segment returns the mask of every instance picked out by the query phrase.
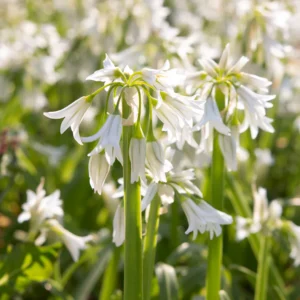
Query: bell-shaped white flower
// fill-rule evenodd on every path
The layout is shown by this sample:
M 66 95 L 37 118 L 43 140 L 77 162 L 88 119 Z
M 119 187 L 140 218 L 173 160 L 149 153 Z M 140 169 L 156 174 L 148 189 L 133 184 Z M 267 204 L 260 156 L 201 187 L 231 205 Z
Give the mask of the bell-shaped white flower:
M 226 136 L 221 134 L 219 136 L 219 145 L 226 163 L 228 170 L 232 171 L 236 171 L 237 169 L 237 146 L 238 142 L 237 141 L 239 137 L 238 128 L 236 127 L 231 127 L 231 134 L 230 136 Z
M 105 156 L 99 153 L 100 154 L 95 154 L 90 156 L 89 163 L 89 168 L 88 166 L 89 172 L 90 184 L 94 191 L 101 195 L 104 184 L 110 169 L 110 166 L 105 157 Z
M 276 95 L 263 95 L 255 93 L 245 86 L 241 85 L 237 90 L 237 94 L 239 95 L 239 99 L 242 103 L 244 107 L 245 111 L 245 117 L 242 128 L 243 126 L 242 132 L 243 131 L 250 127 L 251 135 L 253 139 L 257 137 L 258 131 L 258 127 L 265 131 L 272 133 L 274 132 L 274 129 L 270 122 L 274 121 L 266 116 L 266 112 L 265 108 L 273 107 L 269 101 L 274 99 Z
M 188 169 L 186 170 L 173 170 L 169 173 L 169 177 L 170 185 L 180 194 L 185 194 L 187 193 L 192 195 L 196 195 L 200 197 L 204 197 L 203 196 L 201 192 L 197 186 L 192 182 L 195 178 L 194 170 L 192 169 Z
M 146 181 L 145 175 L 145 171 L 146 149 L 146 142 L 144 138 L 136 138 L 132 137 L 130 141 L 129 154 L 131 165 L 131 183 L 138 182 L 139 178 L 144 181 Z
M 61 124 L 60 131 L 61 135 L 62 134 L 70 127 L 73 133 L 74 138 L 78 143 L 82 145 L 81 137 L 80 136 L 79 131 L 79 127 L 81 123 L 86 112 L 90 106 L 90 99 L 87 97 L 82 97 L 80 98 L 61 110 L 53 112 L 45 112 L 44 115 L 49 118 L 52 119 L 64 119 Z
M 122 155 L 120 145 L 120 141 L 122 130 L 122 119 L 120 115 L 111 114 L 113 115 L 109 115 L 104 125 L 100 129 L 97 133 L 89 137 L 83 137 L 82 140 L 84 142 L 92 142 L 99 139 L 98 143 L 89 156 L 99 153 L 105 148 L 105 153 L 107 161 L 111 166 L 114 163 L 116 156 L 121 163 L 122 161 Z
M 159 184 L 155 182 L 151 182 L 146 191 L 146 193 L 142 200 L 141 208 L 143 212 L 147 207 L 148 207 L 156 194 L 158 190 Z
M 185 97 L 173 92 L 167 93 L 158 93 L 157 96 L 159 101 L 155 108 L 155 112 L 157 116 L 163 124 L 162 130 L 168 132 L 168 137 L 170 142 L 174 142 L 181 139 L 181 135 L 185 133 L 183 130 L 186 127 L 192 128 L 193 124 L 193 120 L 202 116 L 203 114 L 203 104 L 199 101 L 195 101 L 193 97 Z
M 204 113 L 203 117 L 199 123 L 195 126 L 195 129 L 200 129 L 207 123 L 208 123 L 220 133 L 224 135 L 230 135 L 230 131 L 229 127 L 225 125 L 220 114 L 219 109 L 216 102 L 211 98 L 208 98 L 205 104 Z
M 146 145 L 146 165 L 152 177 L 155 182 L 166 182 L 166 175 L 165 173 L 169 171 L 172 167 L 171 163 L 166 160 L 165 159 L 164 151 L 162 145 L 157 141 L 153 141 L 151 142 L 147 142 Z
M 118 247 L 122 245 L 125 239 L 125 223 L 124 206 L 123 208 L 122 204 L 119 204 L 116 210 L 113 221 L 113 241 L 117 247 Z
M 42 181 L 38 188 L 36 193 L 30 190 L 27 191 L 27 201 L 22 206 L 22 213 L 19 215 L 18 220 L 19 223 L 30 220 L 31 228 L 34 231 L 39 229 L 39 228 L 46 219 L 62 217 L 64 213 L 62 207 L 62 202 L 60 198 L 60 191 L 58 190 L 47 196 L 45 191 L 43 188 L 43 183 Z
M 232 223 L 232 217 L 223 212 L 217 210 L 211 206 L 203 200 L 197 205 L 192 199 L 187 199 L 182 202 L 182 207 L 185 213 L 188 220 L 189 226 L 185 233 L 187 234 L 193 231 L 193 240 L 197 237 L 198 232 L 203 233 L 207 231 L 210 235 L 211 240 L 214 236 L 218 236 L 222 233 L 222 229 L 221 225 L 227 225 Z
M 179 74 L 177 70 L 173 69 L 170 70 L 170 64 L 168 60 L 161 69 L 156 69 L 146 68 L 142 69 L 142 78 L 151 85 L 154 86 L 157 90 L 166 91 L 172 91 L 174 87 L 178 85 L 184 81 L 185 77 L 183 74 Z
M 108 83 L 113 81 L 121 76 L 121 74 L 122 74 L 120 69 L 114 65 L 106 53 L 105 61 L 104 59 L 103 64 L 104 68 L 96 71 L 92 74 L 87 77 L 86 80 L 89 80 L 103 82 Z
M 85 237 L 78 236 L 65 229 L 57 220 L 53 219 L 47 221 L 50 230 L 58 236 L 62 241 L 65 245 L 69 251 L 74 261 L 78 260 L 80 254 L 80 250 L 82 250 L 86 248 L 87 247 L 87 243 L 93 239 L 92 235 L 84 236 Z

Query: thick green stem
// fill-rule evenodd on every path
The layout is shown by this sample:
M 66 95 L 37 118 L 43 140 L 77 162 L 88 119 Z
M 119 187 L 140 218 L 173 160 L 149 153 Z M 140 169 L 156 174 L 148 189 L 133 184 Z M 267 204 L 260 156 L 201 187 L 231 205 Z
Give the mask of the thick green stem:
M 150 300 L 151 296 L 152 278 L 153 276 L 155 259 L 157 240 L 157 235 L 159 223 L 159 216 L 160 200 L 158 196 L 155 196 L 151 203 L 148 222 L 147 225 L 147 229 L 145 238 L 144 243 L 144 249 L 143 272 L 143 296 L 144 296 L 143 300 Z
M 209 241 L 208 265 L 207 269 L 206 288 L 206 300 L 219 300 L 219 293 L 221 285 L 222 254 L 222 235 L 218 236 L 220 237 L 215 237 L 213 240 Z M 219 146 L 218 139 L 218 135 L 215 131 L 215 134 L 213 148 L 213 157 L 211 171 L 211 179 L 210 204 L 215 208 L 219 210 L 223 210 L 224 184 L 224 159 Z
M 114 251 L 104 275 L 103 281 L 101 289 L 99 296 L 99 300 L 105 300 L 110 299 L 116 287 L 117 277 L 117 272 L 120 254 L 120 249 L 122 248 L 115 248 Z
M 261 237 L 259 254 L 258 267 L 255 290 L 255 300 L 266 300 L 267 298 L 268 277 L 269 273 L 270 259 L 269 253 L 270 247 L 270 238 L 262 235 Z
M 130 183 L 131 173 L 131 168 L 129 154 L 129 149 L 132 132 L 131 126 L 123 126 L 123 166 L 124 188 L 125 227 L 125 250 L 124 273 L 124 300 L 142 300 L 142 233 L 141 210 L 141 203 L 140 182 Z M 129 114 L 129 108 L 124 98 L 123 100 L 123 118 L 127 118 Z
M 252 218 L 252 213 L 249 205 L 241 188 L 238 184 L 236 180 L 229 174 L 227 174 L 227 182 L 229 189 L 229 196 L 234 209 L 237 214 L 243 217 L 248 218 Z M 272 258 L 270 257 L 271 261 L 270 270 L 271 270 L 270 275 L 271 280 L 273 285 L 278 287 L 283 295 L 286 295 L 285 285 L 280 273 L 275 264 L 272 263 Z M 259 254 L 260 243 L 258 235 L 250 235 L 248 238 L 251 247 L 256 257 L 258 258 Z

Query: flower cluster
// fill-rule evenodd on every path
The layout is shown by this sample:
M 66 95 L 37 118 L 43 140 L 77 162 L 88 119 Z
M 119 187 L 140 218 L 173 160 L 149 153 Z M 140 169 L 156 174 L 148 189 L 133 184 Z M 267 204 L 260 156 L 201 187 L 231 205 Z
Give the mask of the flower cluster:
M 200 91 L 200 99 L 205 101 L 204 115 L 194 128 L 201 130 L 202 135 L 199 151 L 204 151 L 208 152 L 212 151 L 213 133 L 215 129 L 219 134 L 219 143 L 229 170 L 237 170 L 237 148 L 239 144 L 239 134 L 250 128 L 252 139 L 256 138 L 259 128 L 268 132 L 275 132 L 271 124 L 272 120 L 266 116 L 266 109 L 272 107 L 270 100 L 274 99 L 275 95 L 268 95 L 268 88 L 272 83 L 266 79 L 249 73 L 242 72 L 242 70 L 249 60 L 243 56 L 236 63 L 232 63 L 230 57 L 230 46 L 227 45 L 220 58 L 219 64 L 215 63 L 212 59 L 206 58 L 198 60 L 204 71 L 190 74 L 188 81 Z
M 294 261 L 294 265 L 300 265 L 300 227 L 292 222 L 282 218 L 282 205 L 280 200 L 273 200 L 269 205 L 267 197 L 267 190 L 261 187 L 254 191 L 254 201 L 253 216 L 250 220 L 239 216 L 236 217 L 236 239 L 240 241 L 246 238 L 251 234 L 254 234 L 260 232 L 266 236 L 271 236 L 275 231 L 279 231 L 282 233 L 286 233 L 289 239 L 291 249 L 290 256 Z
M 161 122 L 161 131 L 166 132 L 168 144 L 176 143 L 179 148 L 183 147 L 184 143 L 197 144 L 193 137 L 193 128 L 203 116 L 203 101 L 196 101 L 197 95 L 190 97 L 181 95 L 175 92 L 174 88 L 182 83 L 184 77 L 177 69 L 171 69 L 168 60 L 161 69 L 144 68 L 135 72 L 127 66 L 123 69 L 114 65 L 107 55 L 103 63 L 104 67 L 87 77 L 87 80 L 103 82 L 104 86 L 88 96 L 82 97 L 60 111 L 45 113 L 47 117 L 56 119 L 63 118 L 61 126 L 61 133 L 70 127 L 76 140 L 79 144 L 97 141 L 96 145 L 89 155 L 89 169 L 90 183 L 95 192 L 101 193 L 111 167 L 117 159 L 122 165 L 123 161 L 121 146 L 121 141 L 127 138 L 123 134 L 123 127 L 132 126 L 132 134 L 130 138 L 129 155 L 131 167 L 130 184 L 141 181 L 145 186 L 145 196 L 142 202 L 142 209 L 146 208 L 156 194 L 160 196 L 164 205 L 172 203 L 175 193 L 187 195 L 180 200 L 190 224 L 188 232 L 193 231 L 195 237 L 197 231 L 201 232 L 210 231 L 211 239 L 215 233 L 217 237 L 221 232 L 220 224 L 230 224 L 232 220 L 229 216 L 217 211 L 202 200 L 199 202 L 202 195 L 200 191 L 192 182 L 194 178 L 193 170 L 187 170 L 175 172 L 171 163 L 165 156 L 163 144 L 155 137 L 153 115 Z M 95 134 L 87 137 L 81 137 L 79 127 L 87 110 L 90 106 L 94 96 L 106 89 L 106 101 L 103 124 Z M 120 205 L 117 211 L 114 223 L 116 228 L 124 223 Z M 114 240 L 119 246 L 124 238 L 114 232 Z M 147 120 L 147 124 L 143 125 L 142 118 Z
M 42 180 L 36 191 L 36 193 L 30 190 L 27 191 L 27 201 L 22 206 L 23 211 L 21 213 L 18 217 L 18 222 L 22 223 L 26 221 L 30 222 L 29 232 L 27 236 L 27 240 L 35 241 L 35 244 L 40 245 L 46 241 L 48 235 L 52 233 L 60 240 L 63 242 L 69 251 L 74 261 L 78 260 L 79 256 L 81 250 L 86 248 L 86 243 L 92 240 L 92 236 L 89 235 L 84 237 L 77 236 L 65 229 L 60 223 L 60 221 L 64 214 L 62 207 L 62 201 L 60 198 L 60 191 L 58 190 L 47 196 L 46 197 L 46 192 L 43 188 L 44 180 Z

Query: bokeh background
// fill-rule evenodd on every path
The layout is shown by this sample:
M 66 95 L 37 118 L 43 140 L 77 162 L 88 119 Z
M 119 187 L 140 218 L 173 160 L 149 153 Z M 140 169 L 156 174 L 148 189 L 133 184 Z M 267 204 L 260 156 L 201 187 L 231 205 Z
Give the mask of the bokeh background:
M 95 194 L 90 187 L 88 175 L 88 146 L 78 146 L 69 130 L 60 136 L 60 122 L 47 119 L 42 112 L 61 109 L 81 96 L 92 93 L 100 84 L 85 81 L 86 76 L 101 68 L 106 52 L 116 64 L 136 68 L 146 66 L 161 67 L 167 58 L 172 66 L 190 71 L 199 70 L 197 59 L 205 55 L 217 60 L 225 45 L 230 42 L 234 56 L 245 55 L 251 59 L 250 70 L 273 81 L 272 91 L 277 97 L 269 114 L 274 120 L 275 134 L 261 133 L 257 140 L 251 140 L 249 133 L 242 134 L 239 171 L 229 176 L 233 186 L 226 183 L 226 212 L 237 215 L 232 199 L 242 197 L 252 207 L 252 183 L 267 188 L 269 200 L 281 198 L 285 217 L 300 225 L 300 28 L 300 1 L 200 0 L 172 1 L 148 0 L 43 0 L 0 0 L 0 256 L 0 288 L 4 299 L 106 299 L 100 293 L 105 287 L 106 256 L 101 252 L 108 244 L 117 262 L 114 295 L 109 299 L 121 299 L 122 281 L 122 250 L 111 246 L 112 219 L 118 201 L 110 197 L 118 186 L 117 180 L 122 176 L 121 166 L 116 166 L 102 196 Z M 44 251 L 24 246 L 20 240 L 27 224 L 17 224 L 17 217 L 26 198 L 26 190 L 36 188 L 41 178 L 45 177 L 45 188 L 49 194 L 56 189 L 61 190 L 65 214 L 64 226 L 80 236 L 93 232 L 100 242 L 86 250 L 76 268 L 65 249 L 55 244 Z M 188 224 L 179 206 L 174 204 L 161 218 L 156 262 L 171 265 L 177 274 L 179 299 L 200 299 L 204 288 L 207 250 L 207 235 L 199 236 L 194 242 L 183 233 Z M 235 238 L 235 224 L 224 229 L 224 287 L 232 299 L 252 299 L 257 264 L 254 252 L 248 240 L 237 242 Z M 288 292 L 288 299 L 300 299 L 300 272 L 289 258 L 289 248 L 282 236 L 277 235 L 272 249 L 276 266 Z M 95 132 L 104 100 L 99 95 L 81 127 L 83 136 Z M 185 152 L 193 161 L 193 165 L 198 167 L 198 183 L 206 192 L 210 159 L 203 156 L 193 157 L 188 147 Z M 153 299 L 162 299 L 161 279 L 158 275 L 154 280 Z M 32 261 L 29 271 L 21 273 L 27 258 Z M 278 291 L 271 291 L 269 296 L 279 300 Z M 7 285 L 6 274 L 11 276 Z M 158 263 L 157 268 L 166 267 Z

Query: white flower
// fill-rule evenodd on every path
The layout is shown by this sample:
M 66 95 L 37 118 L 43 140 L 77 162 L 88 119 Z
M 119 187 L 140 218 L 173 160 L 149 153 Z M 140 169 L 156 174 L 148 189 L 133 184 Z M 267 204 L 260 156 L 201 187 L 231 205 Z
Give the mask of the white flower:
M 237 89 L 237 94 L 239 95 L 239 99 L 242 103 L 244 107 L 245 111 L 245 117 L 242 128 L 243 126 L 242 132 L 250 126 L 251 135 L 253 139 L 257 137 L 258 131 L 258 127 L 268 132 L 274 133 L 274 129 L 271 124 L 273 120 L 267 117 L 266 116 L 266 112 L 265 108 L 273 107 L 269 101 L 274 99 L 276 95 L 264 95 L 258 94 L 252 91 L 248 88 L 242 85 Z
M 88 101 L 87 97 L 82 97 L 80 98 L 61 110 L 53 112 L 45 112 L 44 115 L 49 118 L 54 119 L 59 119 L 63 118 L 64 120 L 62 122 L 60 129 L 60 133 L 62 134 L 70 127 L 73 133 L 74 138 L 78 143 L 82 145 L 81 137 L 80 136 L 79 131 L 79 127 L 81 123 L 86 112 L 90 106 L 90 102 Z
M 115 67 L 115 66 L 110 59 L 106 53 L 105 61 L 104 59 L 103 64 L 104 68 L 96 71 L 92 74 L 87 77 L 86 80 L 90 80 L 94 81 L 105 82 L 106 84 L 120 77 L 121 75 L 121 70 L 117 67 Z
M 274 158 L 272 156 L 270 149 L 262 149 L 256 148 L 254 151 L 255 155 L 257 159 L 257 162 L 256 162 L 258 166 L 264 165 L 266 166 L 270 166 L 274 164 Z
M 141 180 L 146 181 L 145 175 L 145 171 L 146 149 L 146 142 L 144 138 L 131 138 L 129 150 L 129 154 L 131 165 L 131 183 L 137 182 L 141 177 Z
M 221 134 L 219 136 L 219 145 L 226 163 L 228 170 L 232 171 L 236 171 L 237 169 L 237 141 L 239 137 L 238 131 L 238 127 L 231 127 L 231 134 L 230 136 L 226 136 Z
M 97 133 L 89 137 L 83 137 L 82 140 L 84 142 L 91 142 L 99 139 L 98 143 L 94 149 L 89 155 L 90 156 L 99 153 L 105 148 L 105 153 L 107 161 L 111 166 L 114 163 L 116 156 L 121 163 L 122 161 L 122 155 L 120 145 L 120 141 L 122 130 L 122 119 L 120 115 L 116 115 L 112 114 L 113 115 L 109 115 L 104 125 L 100 129 Z
M 157 141 L 152 141 L 154 142 L 147 142 L 146 145 L 146 165 L 151 174 L 152 177 L 155 182 L 166 182 L 166 177 L 165 173 L 169 171 L 172 167 L 171 163 L 166 160 L 165 157 L 163 148 L 161 144 Z
M 253 233 L 257 233 L 260 229 L 261 227 L 256 224 L 253 224 L 252 220 L 250 219 L 248 219 L 238 216 L 236 218 L 236 240 L 239 241 L 240 241 L 248 237 L 249 235 Z
M 196 185 L 192 183 L 192 180 L 195 180 L 195 176 L 194 171 L 193 169 L 189 169 L 185 170 L 173 170 L 169 173 L 169 177 L 168 181 L 170 181 L 170 185 L 180 194 L 185 194 L 187 193 L 192 195 L 196 195 L 200 197 L 203 197 L 202 193 Z
M 224 123 L 220 114 L 219 109 L 216 102 L 211 98 L 208 98 L 205 104 L 204 113 L 203 117 L 199 123 L 195 126 L 195 129 L 201 129 L 207 122 L 210 125 L 220 133 L 226 135 L 230 135 L 230 130 Z
M 60 195 L 60 191 L 58 190 L 51 194 L 47 196 L 45 191 L 43 188 L 43 183 L 42 181 L 38 188 L 36 193 L 30 190 L 27 191 L 27 201 L 22 206 L 23 212 L 19 215 L 18 220 L 19 223 L 30 220 L 32 229 L 34 231 L 39 229 L 39 228 L 46 219 L 53 218 L 62 217 L 64 213 L 62 207 L 62 201 L 59 199 Z
M 143 212 L 146 209 L 153 199 L 156 194 L 158 190 L 159 184 L 155 182 L 152 182 L 148 187 L 145 195 L 142 200 L 141 208 Z
M 291 249 L 290 256 L 293 260 L 294 258 L 294 264 L 295 266 L 299 266 L 300 264 L 300 226 L 298 226 L 291 222 L 289 222 L 289 226 L 292 233 L 291 240 Z
M 241 217 L 236 217 L 237 225 L 237 239 L 240 240 L 248 236 L 252 233 L 256 233 L 264 229 L 268 231 L 271 231 L 278 228 L 281 228 L 282 224 L 281 218 L 282 212 L 282 207 L 281 203 L 277 200 L 273 200 L 269 206 L 267 196 L 267 190 L 261 187 L 256 191 L 254 191 L 254 202 L 253 215 L 252 219 L 245 219 Z
M 221 225 L 226 225 L 232 223 L 232 217 L 223 212 L 219 211 L 215 209 L 203 200 L 197 205 L 192 199 L 187 199 L 182 202 L 182 207 L 185 213 L 188 220 L 189 226 L 185 233 L 187 234 L 193 231 L 193 239 L 195 239 L 198 233 L 198 232 L 203 233 L 207 230 L 210 234 L 210 240 L 215 236 L 213 235 L 219 236 L 222 231 Z
M 175 189 L 179 194 L 185 195 L 184 194 L 196 195 L 202 198 L 202 194 L 198 187 L 191 182 L 195 179 L 194 171 L 191 169 L 182 171 L 178 170 L 169 172 L 167 179 L 167 183 L 160 183 L 153 182 L 149 185 L 147 189 L 144 197 L 142 200 L 142 210 L 146 209 L 153 199 L 157 192 L 159 196 L 163 205 L 166 206 L 174 202 Z
M 49 226 L 50 230 L 52 230 L 62 241 L 65 245 L 69 251 L 74 261 L 78 260 L 80 254 L 80 250 L 84 250 L 87 246 L 86 244 L 93 239 L 91 235 L 85 236 L 83 237 L 75 235 L 69 231 L 64 228 L 57 220 L 52 219 L 47 222 Z
M 89 172 L 90 184 L 94 191 L 101 195 L 104 184 L 110 169 L 110 165 L 108 164 L 107 160 L 103 154 L 102 156 L 99 152 L 99 154 L 95 154 L 90 156 L 89 163 Z
M 174 87 L 178 85 L 184 81 L 185 77 L 184 75 L 178 73 L 178 71 L 174 69 L 169 70 L 170 68 L 170 64 L 168 60 L 161 69 L 156 69 L 146 68 L 142 69 L 142 76 L 144 80 L 153 86 L 158 90 L 165 91 L 172 91 Z
M 123 243 L 125 239 L 125 224 L 124 207 L 120 204 L 119 204 L 116 210 L 113 221 L 113 241 L 117 247 L 121 246 Z
M 124 97 L 127 103 L 130 107 L 131 108 L 131 112 L 127 119 L 123 119 L 123 123 L 122 121 L 123 126 L 131 126 L 136 123 L 137 119 L 138 119 L 139 103 L 139 96 L 136 88 L 126 88 L 124 91 Z M 142 89 L 140 92 L 142 96 Z

